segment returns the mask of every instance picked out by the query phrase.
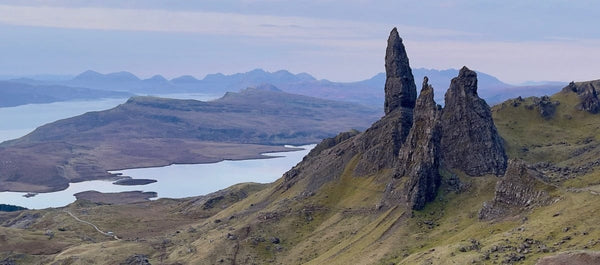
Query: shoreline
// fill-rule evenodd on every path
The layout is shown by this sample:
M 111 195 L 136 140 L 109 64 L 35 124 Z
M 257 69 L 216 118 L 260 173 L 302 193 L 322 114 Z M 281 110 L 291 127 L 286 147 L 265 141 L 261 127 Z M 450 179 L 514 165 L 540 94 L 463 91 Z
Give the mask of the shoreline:
M 39 209 L 59 207 L 65 206 L 75 201 L 74 194 L 90 191 L 98 192 L 99 196 L 103 193 L 108 193 L 107 197 L 116 197 L 125 196 L 126 192 L 136 191 L 157 193 L 158 198 L 183 198 L 203 195 L 244 182 L 269 183 L 275 181 L 302 159 L 315 145 L 306 145 L 284 152 L 270 152 L 283 154 L 279 156 L 262 156 L 258 159 L 234 160 L 221 160 L 222 166 L 217 163 L 188 164 L 184 165 L 174 164 L 175 168 L 161 170 L 164 166 L 137 173 L 131 172 L 112 172 L 113 178 L 70 183 L 67 189 L 55 192 L 40 193 L 36 196 L 31 198 L 22 198 L 23 192 L 0 192 L 0 199 L 9 203 L 32 209 Z M 113 184 L 114 180 L 122 180 L 124 179 L 135 181 L 152 179 L 161 184 L 149 183 L 142 185 L 130 186 Z M 284 158 L 278 162 L 265 162 L 271 158 Z M 142 170 L 149 168 L 138 168 Z
M 11 186 L 22 186 L 37 187 L 35 188 L 10 188 L 0 187 L 0 194 L 6 192 L 23 193 L 23 195 L 30 193 L 36 193 L 36 195 L 63 191 L 68 189 L 71 184 L 97 180 L 104 181 L 116 181 L 127 178 L 118 171 L 137 169 L 141 169 L 167 167 L 174 165 L 193 165 L 214 164 L 226 161 L 240 161 L 259 160 L 286 157 L 284 156 L 274 156 L 268 154 L 302 151 L 314 144 L 296 146 L 292 145 L 274 146 L 260 145 L 264 147 L 272 147 L 272 151 L 261 152 L 257 154 L 244 156 L 240 158 L 204 159 L 196 160 L 203 162 L 191 163 L 156 163 L 152 165 L 120 168 L 106 170 L 108 177 L 104 178 L 82 179 L 77 179 L 77 181 L 71 181 L 65 184 L 61 183 L 55 186 L 43 186 L 43 184 L 34 184 L 22 182 L 12 182 L 7 184 Z

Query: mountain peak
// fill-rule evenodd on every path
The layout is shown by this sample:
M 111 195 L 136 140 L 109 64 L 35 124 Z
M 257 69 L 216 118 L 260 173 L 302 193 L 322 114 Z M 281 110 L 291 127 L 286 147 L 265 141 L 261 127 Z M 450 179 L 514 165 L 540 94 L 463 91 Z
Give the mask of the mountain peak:
M 171 82 L 176 83 L 191 83 L 199 81 L 199 80 L 194 77 L 190 75 L 184 75 L 179 77 L 171 79 Z
M 169 81 L 166 78 L 161 75 L 158 74 L 153 76 L 150 78 L 145 80 L 157 81 L 164 82 Z
M 120 72 L 115 72 L 104 75 L 107 78 L 116 81 L 139 81 L 140 79 L 135 75 L 129 72 L 125 71 L 118 71 Z
M 282 92 L 282 90 L 275 86 L 269 83 L 263 83 L 255 87 L 254 88 L 254 89 L 259 90 L 265 91 L 269 91 Z
M 103 75 L 98 72 L 91 70 L 87 70 L 72 78 L 75 80 L 93 79 L 102 77 Z

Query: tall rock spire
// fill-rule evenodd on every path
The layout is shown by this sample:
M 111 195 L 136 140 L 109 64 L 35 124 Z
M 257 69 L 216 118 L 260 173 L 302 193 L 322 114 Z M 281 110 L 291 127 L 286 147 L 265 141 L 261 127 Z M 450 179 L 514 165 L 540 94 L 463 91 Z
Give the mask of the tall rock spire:
M 396 28 L 391 31 L 388 41 L 388 45 L 386 50 L 385 63 L 386 72 L 385 95 L 385 103 L 384 105 L 385 115 L 400 107 L 414 109 L 417 93 L 413 75 L 409 64 L 409 60 L 404 46 Z
M 463 66 L 456 78 L 452 79 L 450 86 L 445 95 L 445 105 L 442 116 L 442 131 L 441 148 L 444 165 L 449 168 L 460 170 L 471 176 L 479 176 L 487 174 L 503 175 L 507 165 L 507 159 L 501 138 L 498 133 L 493 121 L 490 109 L 486 102 L 477 95 L 477 73 Z
M 384 169 L 393 167 L 397 158 L 399 149 L 406 139 L 413 124 L 413 109 L 415 108 L 416 96 L 416 87 L 405 49 L 402 40 L 399 36 L 396 27 L 391 31 L 388 41 L 385 59 L 386 74 L 385 95 L 385 116 L 365 131 L 361 144 L 361 148 L 364 152 L 355 170 L 355 175 L 367 175 L 372 174 Z
M 428 78 L 424 77 L 423 85 L 414 110 L 414 124 L 404 144 L 400 150 L 398 164 L 396 168 L 395 178 L 407 178 L 405 184 L 403 193 L 406 201 L 411 208 L 416 209 L 422 209 L 426 203 L 435 199 L 441 180 L 439 172 L 440 148 L 441 129 L 440 122 L 441 107 L 434 102 L 434 90 L 432 86 L 428 84 Z

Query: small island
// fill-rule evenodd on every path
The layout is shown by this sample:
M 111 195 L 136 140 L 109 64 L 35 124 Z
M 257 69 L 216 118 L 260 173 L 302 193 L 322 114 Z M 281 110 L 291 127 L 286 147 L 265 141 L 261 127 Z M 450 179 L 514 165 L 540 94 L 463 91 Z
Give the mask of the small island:
M 104 204 L 120 205 L 132 203 L 148 201 L 151 198 L 157 197 L 157 193 L 155 192 L 130 191 L 126 192 L 108 193 L 104 193 L 96 191 L 84 191 L 73 195 L 78 199 L 76 200 L 87 200 L 93 202 L 93 203 Z
M 145 185 L 157 182 L 157 180 L 151 179 L 140 179 L 126 178 L 122 178 L 112 183 L 115 185 L 132 186 L 141 185 Z

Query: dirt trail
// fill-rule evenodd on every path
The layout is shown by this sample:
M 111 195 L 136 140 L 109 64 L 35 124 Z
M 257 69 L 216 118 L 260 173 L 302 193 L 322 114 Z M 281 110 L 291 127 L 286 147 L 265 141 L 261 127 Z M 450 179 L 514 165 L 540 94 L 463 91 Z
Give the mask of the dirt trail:
M 86 221 L 80 219 L 74 215 L 69 211 L 68 210 L 64 210 L 64 212 L 65 212 L 75 219 L 76 221 L 87 224 L 91 226 L 100 233 L 106 236 L 108 236 L 112 237 L 116 240 L 120 240 L 118 237 L 111 232 L 105 232 L 101 230 L 95 225 L 93 223 Z

